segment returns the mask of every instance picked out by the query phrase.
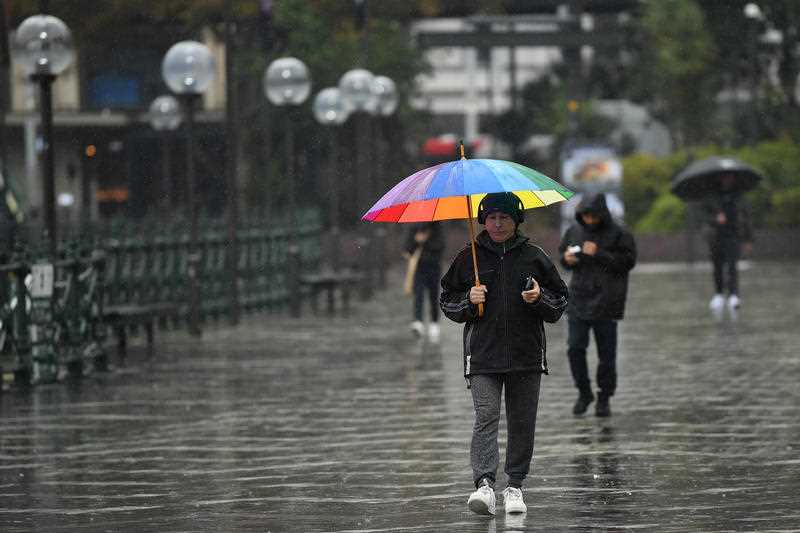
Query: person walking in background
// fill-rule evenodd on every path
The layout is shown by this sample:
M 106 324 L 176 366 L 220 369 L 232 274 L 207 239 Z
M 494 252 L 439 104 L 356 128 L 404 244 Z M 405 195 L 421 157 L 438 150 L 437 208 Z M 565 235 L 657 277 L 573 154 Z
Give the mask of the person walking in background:
M 568 312 L 568 357 L 573 380 L 580 394 L 573 407 L 573 415 L 583 415 L 594 400 L 587 364 L 587 351 L 590 333 L 593 329 L 599 360 L 596 377 L 598 389 L 596 416 L 610 417 L 610 397 L 614 395 L 617 385 L 617 370 L 616 365 L 618 321 L 623 319 L 628 287 L 628 274 L 635 265 L 637 252 L 633 235 L 613 220 L 608 209 L 604 194 L 585 194 L 575 211 L 576 222 L 565 233 L 559 246 L 562 266 L 572 271 Z
M 496 506 L 494 488 L 499 460 L 498 437 L 501 397 L 505 391 L 506 420 L 508 432 L 505 469 L 509 484 L 503 493 L 506 514 L 527 512 L 521 489 L 532 462 L 541 375 L 547 373 L 546 346 L 543 322 L 557 322 L 567 305 L 568 290 L 547 254 L 518 231 L 525 217 L 520 199 L 512 193 L 493 193 L 485 196 L 479 205 L 477 219 L 485 228 L 476 238 L 476 255 L 481 285 L 476 287 L 471 245 L 467 246 L 458 253 L 442 280 L 441 308 L 446 317 L 458 323 L 464 323 L 463 343 L 464 375 L 471 390 L 475 414 L 470 453 L 475 490 L 468 499 L 468 508 L 475 513 L 494 515 Z M 483 317 L 478 311 L 483 305 Z
M 422 336 L 425 332 L 423 317 L 424 301 L 428 299 L 429 315 L 428 333 L 430 340 L 435 342 L 439 340 L 440 330 L 438 321 L 439 315 L 439 292 L 441 273 L 441 261 L 445 243 L 439 222 L 432 222 L 416 225 L 410 229 L 405 245 L 406 258 L 409 258 L 409 268 L 405 291 L 413 293 L 413 320 L 410 326 L 415 335 Z
M 737 265 L 741 250 L 746 254 L 751 253 L 753 236 L 749 207 L 742 195 L 733 188 L 734 176 L 725 173 L 720 179 L 720 194 L 704 201 L 702 205 L 706 218 L 706 235 L 709 243 L 711 260 L 713 265 L 713 276 L 715 293 L 708 305 L 713 312 L 720 312 L 725 306 L 725 294 L 728 294 L 727 304 L 731 310 L 738 309 L 741 301 L 738 295 L 738 273 Z

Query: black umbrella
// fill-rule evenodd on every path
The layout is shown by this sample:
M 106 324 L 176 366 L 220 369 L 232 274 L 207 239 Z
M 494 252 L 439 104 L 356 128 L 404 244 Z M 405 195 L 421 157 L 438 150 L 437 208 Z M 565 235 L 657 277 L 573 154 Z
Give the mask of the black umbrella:
M 700 200 L 719 193 L 722 189 L 721 177 L 725 175 L 732 175 L 732 180 L 729 191 L 744 192 L 756 187 L 762 176 L 752 167 L 734 158 L 718 156 L 708 158 L 693 162 L 674 177 L 671 186 L 671 191 L 676 195 L 684 200 Z

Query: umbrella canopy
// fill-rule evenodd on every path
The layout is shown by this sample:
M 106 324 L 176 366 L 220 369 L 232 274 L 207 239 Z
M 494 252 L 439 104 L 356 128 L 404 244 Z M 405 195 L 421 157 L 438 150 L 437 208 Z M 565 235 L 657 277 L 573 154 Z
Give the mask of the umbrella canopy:
M 722 191 L 721 176 L 728 175 L 732 176 L 729 190 L 740 193 L 753 189 L 763 177 L 754 168 L 736 159 L 728 157 L 714 156 L 691 163 L 686 168 L 676 175 L 671 184 L 671 191 L 679 197 L 685 200 L 700 200 L 718 194 Z
M 470 239 L 476 287 L 480 285 L 472 219 L 482 198 L 489 193 L 514 192 L 520 199 L 525 209 L 541 207 L 569 199 L 574 193 L 548 177 L 532 169 L 513 162 L 488 159 L 465 159 L 463 143 L 460 144 L 461 158 L 456 161 L 439 164 L 419 171 L 404 179 L 383 196 L 361 219 L 368 221 L 404 223 L 459 219 L 469 220 Z M 483 316 L 483 304 L 478 305 L 478 315 Z
M 574 193 L 550 178 L 532 169 L 513 162 L 488 159 L 463 159 L 440 164 L 419 171 L 404 179 L 390 190 L 372 207 L 361 218 L 366 221 L 403 223 L 458 219 L 471 219 L 481 200 L 487 193 L 502 192 L 513 192 L 520 198 L 525 209 L 538 208 L 569 199 Z

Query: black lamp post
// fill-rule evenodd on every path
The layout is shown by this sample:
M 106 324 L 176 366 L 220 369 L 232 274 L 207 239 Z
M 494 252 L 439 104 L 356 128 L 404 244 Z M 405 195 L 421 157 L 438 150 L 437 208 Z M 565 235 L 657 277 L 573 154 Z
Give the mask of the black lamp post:
M 56 78 L 70 66 L 74 58 L 71 34 L 67 26 L 58 18 L 48 15 L 35 15 L 24 20 L 17 30 L 14 41 L 12 54 L 17 62 L 22 65 L 32 80 L 39 85 L 42 137 L 41 161 L 44 198 L 45 229 L 49 240 L 49 249 L 51 256 L 55 256 L 57 249 L 57 229 L 55 205 L 55 189 L 53 131 L 52 84 Z
M 201 255 L 198 249 L 199 225 L 199 196 L 196 189 L 194 163 L 194 123 L 195 107 L 203 94 L 208 88 L 213 80 L 215 72 L 215 63 L 211 52 L 204 44 L 193 41 L 182 41 L 172 46 L 164 57 L 162 65 L 162 77 L 170 89 L 178 95 L 185 108 L 187 143 L 187 185 L 191 224 L 188 263 L 188 276 L 190 281 L 189 324 L 189 334 L 196 336 L 201 336 L 200 322 L 201 298 L 200 275 Z
M 274 60 L 266 69 L 263 80 L 264 89 L 267 99 L 274 105 L 280 107 L 301 105 L 308 98 L 311 88 L 310 76 L 306 65 L 295 57 L 285 57 Z M 287 112 L 285 134 L 287 197 L 287 208 L 289 231 L 288 261 L 289 265 L 290 315 L 294 317 L 300 317 L 299 282 L 300 252 L 297 240 L 296 181 L 294 166 L 294 124 Z
M 164 137 L 162 147 L 162 175 L 157 192 L 159 207 L 164 213 L 168 212 L 174 200 L 172 196 L 174 189 L 170 175 L 171 171 L 170 156 L 171 151 L 168 142 L 168 134 L 179 127 L 182 121 L 180 105 L 176 98 L 170 95 L 162 95 L 154 99 L 149 108 L 149 123 L 154 130 L 164 132 Z
M 374 75 L 368 70 L 361 68 L 356 68 L 346 72 L 339 80 L 338 86 L 345 104 L 353 115 L 355 121 L 356 151 L 355 175 L 356 179 L 356 198 L 359 212 L 363 212 L 369 207 L 368 202 L 373 198 L 372 181 L 369 172 L 370 168 L 369 153 L 371 135 L 369 131 L 370 126 L 369 115 L 377 108 L 378 99 L 373 91 Z M 366 265 L 364 278 L 361 288 L 361 299 L 367 299 L 371 297 L 374 289 L 374 275 L 377 267 L 368 231 L 365 227 L 359 241 L 360 252 L 364 260 L 362 264 Z
M 318 123 L 331 127 L 328 178 L 329 194 L 328 211 L 329 215 L 328 219 L 331 233 L 331 266 L 334 272 L 339 271 L 340 263 L 340 228 L 339 224 L 340 210 L 340 185 L 336 179 L 338 159 L 338 139 L 334 128 L 344 123 L 347 119 L 349 111 L 342 98 L 340 90 L 334 86 L 321 90 L 316 96 L 313 103 L 313 113 Z
M 372 91 L 377 100 L 372 114 L 377 117 L 376 124 L 377 131 L 375 135 L 375 167 L 378 171 L 375 177 L 376 183 L 380 186 L 384 185 L 383 181 L 378 177 L 382 170 L 386 168 L 386 155 L 384 133 L 384 123 L 382 119 L 391 116 L 397 108 L 399 100 L 397 92 L 396 85 L 393 80 L 385 76 L 378 75 L 373 78 Z M 377 225 L 375 232 L 375 238 L 377 250 L 378 274 L 378 286 L 382 289 L 386 287 L 386 274 L 388 269 L 385 245 L 387 231 L 383 225 Z

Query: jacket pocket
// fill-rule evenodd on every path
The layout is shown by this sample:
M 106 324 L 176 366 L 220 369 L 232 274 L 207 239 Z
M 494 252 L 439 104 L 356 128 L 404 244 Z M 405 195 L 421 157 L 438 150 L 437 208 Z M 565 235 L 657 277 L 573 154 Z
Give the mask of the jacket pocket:
M 517 368 L 522 367 L 541 366 L 543 363 L 544 341 L 543 336 L 543 328 L 540 322 L 528 319 L 526 320 L 509 320 L 509 335 L 508 342 L 511 353 L 511 366 Z
M 602 288 L 600 277 L 600 273 L 595 271 L 586 271 L 574 275 L 573 280 L 570 287 L 570 291 L 576 296 L 590 297 L 600 292 Z

